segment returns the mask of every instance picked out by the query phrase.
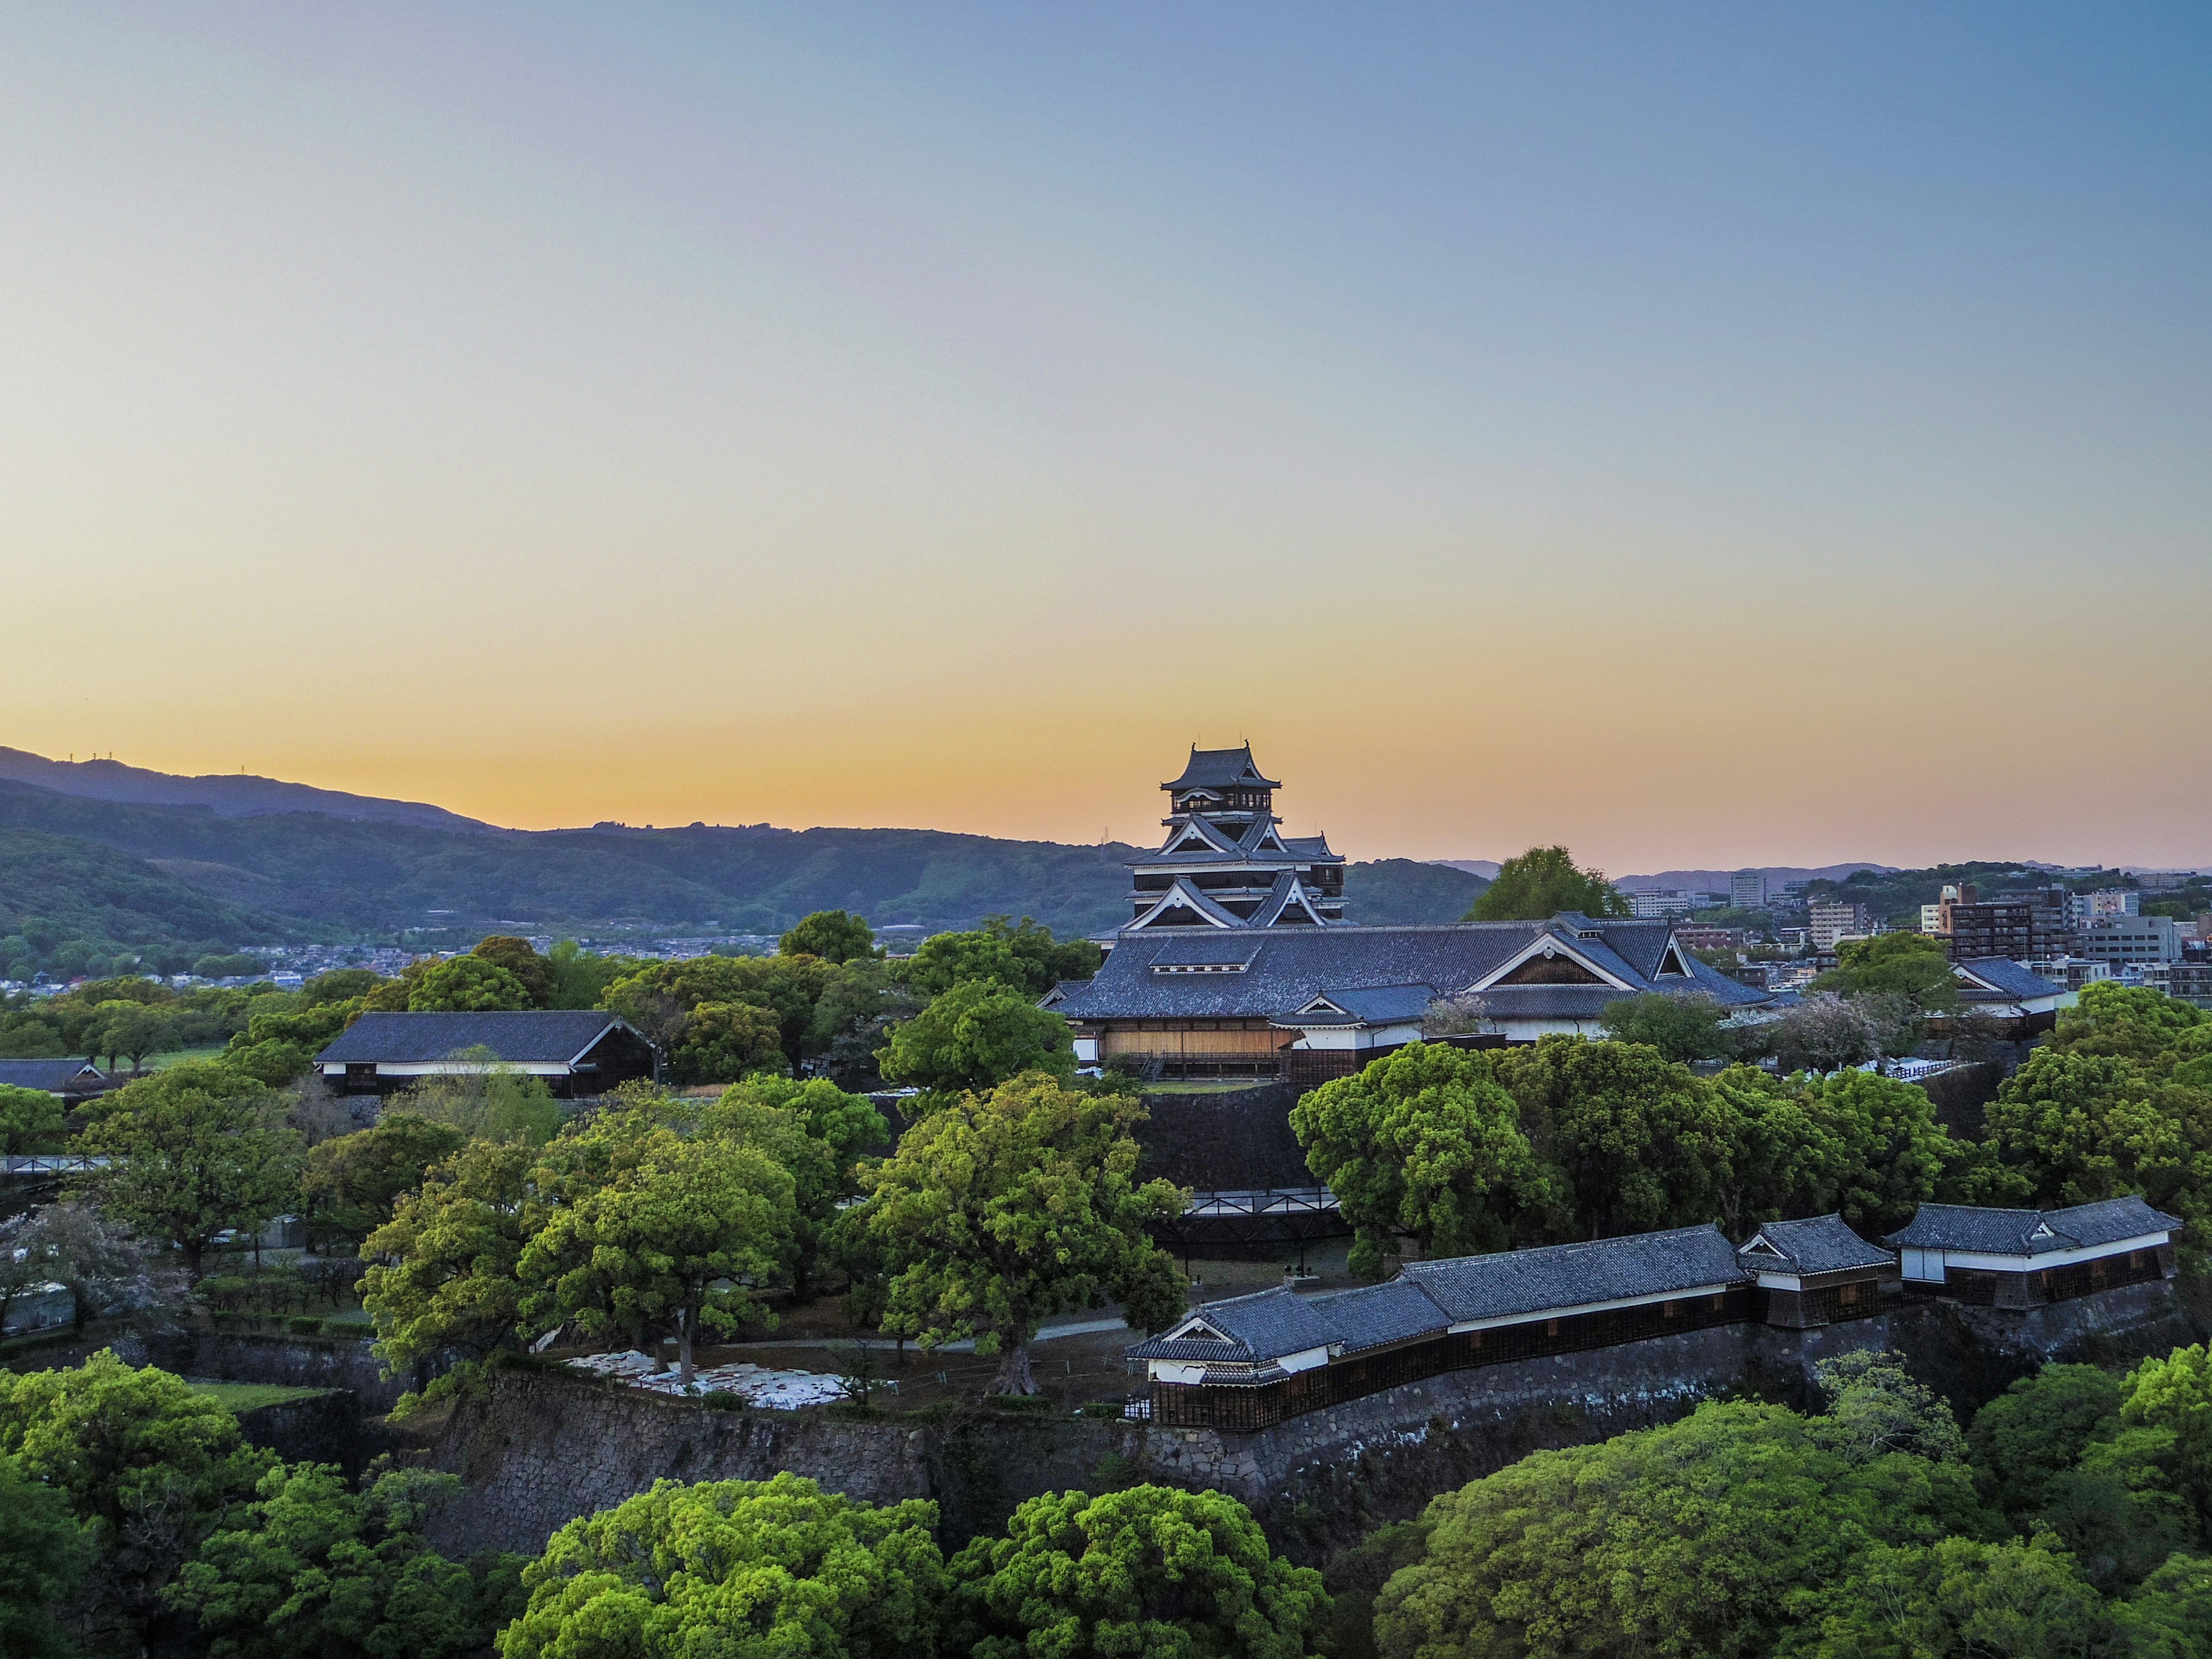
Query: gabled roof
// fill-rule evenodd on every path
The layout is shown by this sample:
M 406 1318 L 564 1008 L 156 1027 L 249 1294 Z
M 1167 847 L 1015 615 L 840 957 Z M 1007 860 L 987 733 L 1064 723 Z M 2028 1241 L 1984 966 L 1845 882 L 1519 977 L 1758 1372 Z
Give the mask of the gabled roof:
M 1285 1018 L 1324 994 L 1426 985 L 1450 997 L 1492 974 L 1553 927 L 1549 922 L 1513 921 L 1389 927 L 1336 925 L 1240 930 L 1255 950 L 1241 974 L 1154 975 L 1152 963 L 1177 959 L 1159 954 L 1191 949 L 1178 930 L 1124 931 L 1096 978 L 1068 989 L 1056 1007 L 1070 1018 Z M 1515 987 L 1481 994 L 1493 1012 L 1538 1018 L 1594 1018 L 1606 1002 L 1629 993 L 1699 991 L 1732 1009 L 1763 1006 L 1771 997 L 1692 961 L 1693 976 L 1654 981 L 1637 969 L 1636 960 L 1648 956 L 1656 967 L 1658 949 L 1647 949 L 1643 923 L 1590 922 L 1599 939 L 1567 940 L 1590 960 L 1602 960 L 1625 987 Z M 1611 947 L 1616 930 L 1626 934 L 1630 957 Z
M 1255 766 L 1248 744 L 1235 749 L 1200 750 L 1194 744 L 1187 766 L 1180 777 L 1160 787 L 1167 790 L 1206 787 L 1223 788 L 1236 787 L 1276 788 L 1281 784 L 1261 775 Z
M 1737 1255 L 1743 1266 L 1754 1271 L 1763 1267 L 1806 1275 L 1895 1265 L 1894 1253 L 1862 1239 L 1837 1213 L 1818 1218 L 1764 1223 Z M 1771 1253 L 1757 1248 L 1762 1240 L 1771 1248 Z
M 1182 1329 L 1130 1350 L 1137 1358 L 1206 1358 L 1246 1362 L 1270 1360 L 1326 1346 L 1333 1340 L 1332 1328 L 1310 1303 L 1285 1289 L 1279 1288 L 1205 1304 L 1194 1311 L 1185 1322 L 1199 1322 L 1221 1334 L 1224 1342 L 1208 1342 Z M 1177 1346 L 1176 1352 L 1156 1352 L 1170 1342 Z M 1185 1352 L 1185 1345 L 1202 1344 L 1197 1352 Z
M 2063 995 L 2065 988 L 2043 978 L 2016 961 L 1998 957 L 1972 959 L 1954 964 L 1954 975 L 1970 985 L 1978 985 L 2009 998 L 2026 1000 Z
M 565 1064 L 580 1058 L 612 1028 L 629 1029 L 610 1014 L 596 1012 L 526 1011 L 473 1012 L 368 1012 L 317 1055 L 317 1063 L 423 1064 L 447 1059 L 463 1050 L 481 1047 L 490 1050 L 500 1061 L 513 1064 Z
M 1243 919 L 1220 905 L 1188 881 L 1177 877 L 1145 914 L 1133 919 L 1124 931 L 1133 932 L 1158 925 L 1156 919 L 1177 908 L 1188 908 L 1213 927 L 1222 928 L 1242 928 L 1247 926 Z M 1191 926 L 1190 923 L 1166 924 L 1170 928 Z
M 1341 926 L 1322 915 L 1313 896 L 1295 873 L 1286 870 L 1277 876 L 1267 896 L 1245 923 L 1255 929 L 1292 925 Z
M 1894 1246 L 2027 1257 L 2180 1231 L 2181 1219 L 2156 1210 L 2138 1196 L 2128 1196 L 2045 1212 L 1924 1203 L 1907 1226 L 1888 1236 L 1886 1242 Z
M 1735 1249 L 1713 1224 L 1475 1257 L 1407 1264 L 1401 1277 L 1415 1282 L 1455 1321 L 1490 1320 L 1631 1298 L 1656 1297 L 1745 1281 Z
M 88 1086 L 106 1082 L 105 1075 L 82 1058 L 0 1060 L 0 1085 L 54 1093 L 79 1093 Z
M 1401 1277 L 1381 1285 L 1345 1291 L 1315 1298 L 1316 1310 L 1329 1325 L 1343 1353 L 1347 1355 L 1401 1341 L 1445 1333 L 1451 1319 L 1417 1281 Z
M 1426 984 L 1352 989 L 1332 988 L 1322 994 L 1328 1003 L 1370 1024 L 1380 1024 L 1419 1018 L 1437 999 L 1435 989 Z

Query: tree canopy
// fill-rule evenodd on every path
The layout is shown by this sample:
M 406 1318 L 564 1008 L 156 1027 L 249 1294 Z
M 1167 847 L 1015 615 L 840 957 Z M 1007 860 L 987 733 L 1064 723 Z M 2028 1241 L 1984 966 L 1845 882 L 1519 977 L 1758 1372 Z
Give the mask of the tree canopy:
M 455 1124 L 436 1121 L 413 1111 L 388 1109 L 374 1127 L 322 1142 L 307 1152 L 301 1179 L 301 1194 L 313 1232 L 320 1237 L 343 1239 L 356 1244 L 391 1219 L 398 1196 L 420 1186 L 428 1168 L 455 1153 L 471 1137 Z
M 1563 911 L 1577 911 L 1595 918 L 1631 915 L 1630 902 L 1597 871 L 1578 869 L 1566 847 L 1534 848 L 1504 862 L 1491 885 L 1478 897 L 1464 919 L 1469 921 L 1545 920 Z
M 410 992 L 407 1001 L 408 1012 L 472 1012 L 527 1010 L 534 1006 L 531 994 L 520 979 L 496 962 L 480 956 L 464 954 L 437 963 L 425 970 Z
M 1070 1659 L 1109 1659 L 1109 1656 L 1203 1656 L 1205 1659 L 1291 1659 L 1309 1653 L 1327 1621 L 1330 1603 L 1320 1573 L 1277 1557 L 1246 1507 L 1224 1493 L 1140 1485 L 1094 1497 L 1079 1491 L 1045 1493 L 1019 1505 L 1000 1537 L 976 1537 L 951 1563 L 959 1650 L 982 1659 L 1024 1659 L 1044 1652 Z
M 989 1090 L 1023 1073 L 1040 1070 L 1066 1079 L 1075 1070 L 1073 1039 L 1067 1022 L 1059 1014 L 1035 1006 L 1028 994 L 993 979 L 957 982 L 911 1018 L 894 1027 L 879 1063 L 884 1079 L 941 1093 Z
M 1344 1219 L 1355 1229 L 1352 1269 L 1370 1277 L 1384 1276 L 1402 1238 L 1418 1242 L 1423 1256 L 1477 1254 L 1540 1242 L 1565 1223 L 1565 1192 L 1559 1173 L 1536 1153 L 1522 1126 L 1520 1104 L 1498 1084 L 1486 1056 L 1433 1043 L 1416 1043 L 1309 1092 L 1292 1107 L 1290 1121 L 1316 1176 L 1336 1194 Z
M 1146 1224 L 1177 1214 L 1188 1197 L 1163 1181 L 1139 1182 L 1133 1127 L 1145 1115 L 1140 1103 L 1122 1095 L 1076 1093 L 1047 1073 L 1033 1073 L 953 1101 L 908 1128 L 892 1154 L 863 1175 L 866 1200 L 842 1222 L 862 1255 L 881 1263 L 885 1279 L 884 1328 L 919 1338 L 926 1348 L 973 1336 L 979 1354 L 1000 1354 L 1000 1392 L 1035 1393 L 1027 1360 L 1028 1343 L 1045 1316 L 1118 1300 L 1131 1326 L 1157 1329 L 1183 1310 L 1183 1281 L 1170 1257 L 1146 1237 Z
M 260 1478 L 251 1502 L 238 1506 L 201 1545 L 164 1594 L 169 1605 L 192 1614 L 216 1659 L 461 1659 L 488 1646 L 497 1630 L 521 1609 L 520 1557 L 486 1553 L 463 1565 L 432 1550 L 422 1534 L 425 1507 L 432 1496 L 460 1486 L 458 1477 L 421 1470 L 385 1471 L 355 1490 L 331 1465 L 274 1465 Z
M 586 1653 L 623 1654 L 653 1659 L 713 1654 L 732 1659 L 934 1659 L 945 1571 L 935 1536 L 937 1506 L 919 1498 L 878 1508 L 820 1490 L 813 1481 L 784 1472 L 766 1481 L 731 1480 L 686 1486 L 667 1480 L 611 1509 L 568 1522 L 523 1573 L 528 1604 L 499 1638 L 501 1659 L 562 1659 Z
M 1729 1042 L 1721 1028 L 1727 1012 L 1716 997 L 1704 994 L 1675 994 L 1648 993 L 1612 1000 L 1602 1008 L 1601 1018 L 1607 1036 L 1615 1041 L 1642 1044 L 1656 1049 L 1668 1060 L 1684 1063 L 1717 1057 L 1729 1050 Z
M 924 996 L 937 996 L 961 982 L 993 979 L 1034 998 L 1042 996 L 1058 982 L 1092 978 L 1103 959 L 1101 948 L 1088 939 L 1054 940 L 1051 930 L 1024 916 L 1018 925 L 1002 915 L 988 917 L 977 930 L 938 933 L 925 940 L 911 961 L 901 965 L 904 981 Z
M 785 956 L 809 955 L 837 965 L 854 959 L 878 957 L 884 953 L 875 944 L 873 931 L 864 919 L 842 909 L 814 911 L 780 937 L 779 953 Z
M 149 1237 L 178 1245 L 191 1277 L 199 1277 L 205 1251 L 217 1234 L 231 1229 L 258 1230 L 283 1209 L 295 1190 L 300 1137 L 284 1124 L 283 1103 L 260 1084 L 221 1064 L 179 1065 L 134 1082 L 100 1102 L 98 1118 L 77 1139 L 79 1150 L 112 1161 L 82 1178 L 105 1209 Z

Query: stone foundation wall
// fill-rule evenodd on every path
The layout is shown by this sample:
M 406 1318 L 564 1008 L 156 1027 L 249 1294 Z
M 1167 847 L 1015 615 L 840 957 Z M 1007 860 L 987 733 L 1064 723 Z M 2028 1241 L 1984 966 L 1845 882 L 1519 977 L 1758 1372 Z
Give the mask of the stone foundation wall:
M 1916 1376 L 1949 1397 L 1963 1416 L 2049 1359 L 2124 1360 L 2203 1339 L 2168 1284 L 2144 1284 L 2020 1314 L 1919 1302 L 1877 1317 L 1798 1332 L 1750 1324 L 1723 1327 L 1429 1378 L 1247 1435 L 1062 1417 L 1027 1419 L 981 1413 L 927 1423 L 864 1421 L 816 1413 L 725 1412 L 543 1370 L 496 1371 L 488 1400 L 460 1405 L 415 1454 L 470 1483 L 433 1528 L 445 1547 L 537 1550 L 559 1525 L 648 1488 L 655 1480 L 763 1479 L 786 1468 L 868 1501 L 933 1498 L 948 1547 L 997 1528 L 1021 1500 L 1069 1486 L 1094 1491 L 1139 1480 L 1230 1492 L 1252 1506 L 1279 1547 L 1316 1561 L 1383 1522 L 1415 1515 L 1431 1498 L 1542 1449 L 1583 1443 L 1685 1416 L 1705 1399 L 1735 1394 L 1816 1407 L 1815 1364 L 1832 1355 L 1863 1348 L 1898 1348 Z

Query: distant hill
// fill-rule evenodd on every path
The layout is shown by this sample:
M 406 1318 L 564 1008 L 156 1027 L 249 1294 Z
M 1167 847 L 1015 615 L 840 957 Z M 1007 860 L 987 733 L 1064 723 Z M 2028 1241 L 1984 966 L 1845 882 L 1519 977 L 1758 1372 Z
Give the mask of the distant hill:
M 1500 865 L 1498 860 L 1447 860 L 1433 861 L 1442 866 L 1480 877 L 1486 883 L 1494 879 L 1499 872 Z
M 29 784 L 76 797 L 118 803 L 168 805 L 204 805 L 227 817 L 307 811 L 342 818 L 403 823 L 459 831 L 489 832 L 491 826 L 433 805 L 359 795 L 241 774 L 179 776 L 98 758 L 80 763 L 54 760 L 0 745 L 0 779 Z
M 1349 865 L 1346 872 L 1346 921 L 1364 925 L 1401 925 L 1458 921 L 1492 882 L 1455 866 L 1403 860 L 1385 860 Z
M 183 964 L 201 954 L 276 939 L 328 937 L 327 932 L 305 921 L 237 906 L 217 898 L 147 862 L 92 841 L 19 830 L 0 830 L 0 939 L 23 939 L 26 945 L 0 950 L 0 966 L 52 967 L 58 948 L 74 942 L 103 957 L 127 951 L 155 951 Z
M 1626 892 L 1659 889 L 1726 893 L 1735 870 L 1672 870 L 1650 874 L 1615 877 L 1613 884 Z M 1840 881 L 1861 871 L 1886 874 L 1893 872 L 1897 867 L 1862 860 L 1815 867 L 1762 866 L 1770 890 L 1796 881 Z
M 387 936 L 410 928 L 778 932 L 815 908 L 851 908 L 877 922 L 938 929 L 968 927 L 990 913 L 1033 915 L 1062 935 L 1104 931 L 1125 919 L 1127 845 L 1073 846 L 911 830 L 723 828 L 468 832 L 307 811 L 226 817 L 208 805 L 114 803 L 0 780 L 0 826 L 98 843 L 152 863 L 164 878 L 283 927 L 263 939 L 275 943 L 307 927 Z M 1455 921 L 1482 884 L 1443 866 L 1383 860 L 1351 866 L 1346 884 L 1355 920 Z

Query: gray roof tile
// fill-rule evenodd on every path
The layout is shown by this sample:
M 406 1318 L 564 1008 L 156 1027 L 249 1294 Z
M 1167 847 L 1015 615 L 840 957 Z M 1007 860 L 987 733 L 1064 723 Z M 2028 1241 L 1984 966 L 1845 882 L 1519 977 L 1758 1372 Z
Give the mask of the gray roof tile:
M 1187 766 L 1179 778 L 1161 787 L 1169 790 L 1193 787 L 1222 788 L 1238 785 L 1271 789 L 1281 787 L 1279 782 L 1260 775 L 1247 744 L 1237 748 L 1203 750 L 1193 746 Z
M 1809 1275 L 1851 1269 L 1894 1265 L 1894 1252 L 1862 1239 L 1837 1213 L 1813 1218 L 1767 1222 L 1760 1225 L 1754 1238 L 1762 1238 L 1780 1253 L 1788 1271 Z M 1745 1267 L 1755 1270 L 1771 1260 L 1752 1249 L 1749 1242 L 1738 1255 Z
M 0 1060 L 0 1085 L 54 1093 L 76 1093 L 106 1081 L 104 1075 L 83 1058 L 21 1059 Z
M 368 1012 L 317 1055 L 317 1063 L 420 1064 L 446 1059 L 463 1050 L 482 1046 L 508 1064 L 564 1063 L 578 1056 L 618 1022 L 612 1015 L 595 1012 L 526 1011 L 471 1012 Z
M 1976 958 L 1957 964 L 1959 968 L 2007 996 L 2017 999 L 2036 999 L 2063 995 L 2065 988 L 2045 979 L 2018 963 L 2006 958 Z M 1972 987 L 1969 987 L 1966 994 L 1972 995 Z
M 1934 1204 L 1923 1205 L 1907 1226 L 1887 1237 L 1887 1243 L 1897 1246 L 2028 1257 L 2182 1229 L 2181 1219 L 2155 1210 L 2138 1196 L 2129 1196 L 2044 1212 Z
M 1419 1285 L 1455 1321 L 1494 1319 L 1745 1281 L 1734 1249 L 1715 1225 L 1708 1225 L 1487 1255 L 1407 1264 L 1401 1276 Z

